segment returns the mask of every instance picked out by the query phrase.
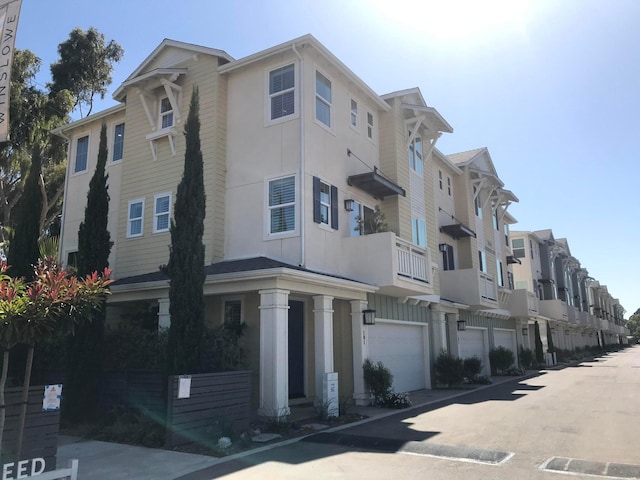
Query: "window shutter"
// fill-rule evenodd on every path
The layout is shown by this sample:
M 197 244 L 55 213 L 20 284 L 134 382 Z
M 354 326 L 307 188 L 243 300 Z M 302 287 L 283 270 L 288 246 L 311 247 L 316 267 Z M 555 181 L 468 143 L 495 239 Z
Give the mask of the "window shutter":
M 321 182 L 319 177 L 313 177 L 313 221 L 316 223 L 321 223 L 322 219 L 320 204 L 320 184 Z
M 336 187 L 332 185 L 331 188 L 331 228 L 336 230 L 339 228 L 338 215 L 338 192 Z

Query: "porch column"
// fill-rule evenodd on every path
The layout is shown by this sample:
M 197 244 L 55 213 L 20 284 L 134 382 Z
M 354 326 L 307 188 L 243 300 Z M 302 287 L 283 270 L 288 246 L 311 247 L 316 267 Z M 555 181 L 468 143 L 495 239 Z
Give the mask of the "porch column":
M 433 327 L 433 337 L 434 353 L 437 358 L 441 351 L 448 351 L 449 349 L 447 343 L 447 335 L 446 328 L 447 330 L 446 314 L 440 310 L 431 309 L 431 319 Z
M 260 392 L 258 415 L 278 419 L 290 414 L 288 398 L 288 313 L 289 309 L 288 300 L 289 291 L 280 289 L 259 290 L 260 298 Z
M 334 371 L 333 350 L 333 313 L 334 311 L 332 307 L 333 297 L 323 295 L 313 296 L 314 304 L 314 308 L 313 312 L 314 316 L 315 383 L 315 398 L 322 400 L 322 405 L 326 404 L 327 399 L 323 398 L 323 382 L 325 373 L 330 373 Z
M 168 329 L 171 323 L 169 310 L 170 302 L 169 298 L 162 298 L 158 300 L 158 308 L 159 306 L 158 315 L 158 330 L 164 329 Z
M 353 366 L 354 392 L 353 397 L 356 405 L 369 405 L 369 395 L 364 382 L 363 366 L 364 362 L 368 357 L 367 332 L 368 327 L 363 324 L 363 320 L 362 311 L 366 309 L 368 305 L 366 301 L 355 300 L 351 302 L 352 339 L 353 357 Z

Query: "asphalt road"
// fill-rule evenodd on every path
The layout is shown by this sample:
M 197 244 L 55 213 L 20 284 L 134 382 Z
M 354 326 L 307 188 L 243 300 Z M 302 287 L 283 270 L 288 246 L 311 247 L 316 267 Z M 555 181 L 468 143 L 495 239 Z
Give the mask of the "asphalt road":
M 552 371 L 524 381 L 517 380 L 424 408 L 400 412 L 396 415 L 332 433 L 322 433 L 298 442 L 241 458 L 180 478 L 184 480 L 229 479 L 340 479 L 344 478 L 453 480 L 460 479 L 567 479 L 567 472 L 575 478 L 640 478 L 640 345 L 576 366 Z

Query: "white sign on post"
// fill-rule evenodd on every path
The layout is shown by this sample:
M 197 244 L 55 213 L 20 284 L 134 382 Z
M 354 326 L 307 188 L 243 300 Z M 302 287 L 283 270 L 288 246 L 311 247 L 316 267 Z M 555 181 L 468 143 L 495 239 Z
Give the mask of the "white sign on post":
M 45 385 L 43 400 L 43 411 L 54 411 L 60 409 L 60 405 L 62 388 L 62 384 L 56 384 L 54 385 Z
M 190 398 L 191 380 L 190 376 L 185 375 L 179 378 L 178 391 L 178 399 L 186 398 Z

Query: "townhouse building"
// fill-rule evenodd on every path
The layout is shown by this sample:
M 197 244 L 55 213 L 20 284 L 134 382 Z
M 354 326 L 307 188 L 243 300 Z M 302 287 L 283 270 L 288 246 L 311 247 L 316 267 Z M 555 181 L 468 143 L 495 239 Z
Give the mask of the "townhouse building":
M 490 349 L 502 345 L 516 352 L 523 342 L 520 327 L 535 317 L 513 317 L 509 311 L 514 290 L 509 226 L 516 222 L 506 209 L 518 198 L 503 186 L 486 148 L 446 156 L 435 148 L 439 137 L 454 130 L 436 109 L 428 105 L 417 87 L 380 96 L 310 34 L 237 60 L 221 50 L 165 39 L 113 93 L 118 105 L 56 129 L 53 133 L 65 137 L 69 145 L 60 252 L 61 261 L 72 265 L 77 251 L 77 231 L 83 218 L 89 182 L 95 168 L 101 124 L 107 125 L 109 146 L 108 165 L 110 204 L 108 226 L 114 243 L 109 262 L 116 280 L 107 304 L 108 322 L 115 324 L 135 314 L 156 314 L 160 328 L 170 326 L 167 274 L 160 268 L 168 262 L 172 210 L 183 169 L 184 143 L 183 128 L 192 88 L 199 88 L 201 132 L 206 198 L 204 241 L 206 321 L 211 326 L 229 322 L 244 322 L 252 380 L 253 404 L 261 416 L 282 417 L 296 402 L 325 401 L 325 382 L 337 374 L 339 394 L 362 404 L 370 401 L 361 370 L 364 360 L 381 361 L 393 372 L 396 392 L 430 388 L 433 382 L 433 360 L 442 349 L 463 357 L 478 355 L 488 372 Z M 621 312 L 598 291 L 596 300 L 614 316 Z

